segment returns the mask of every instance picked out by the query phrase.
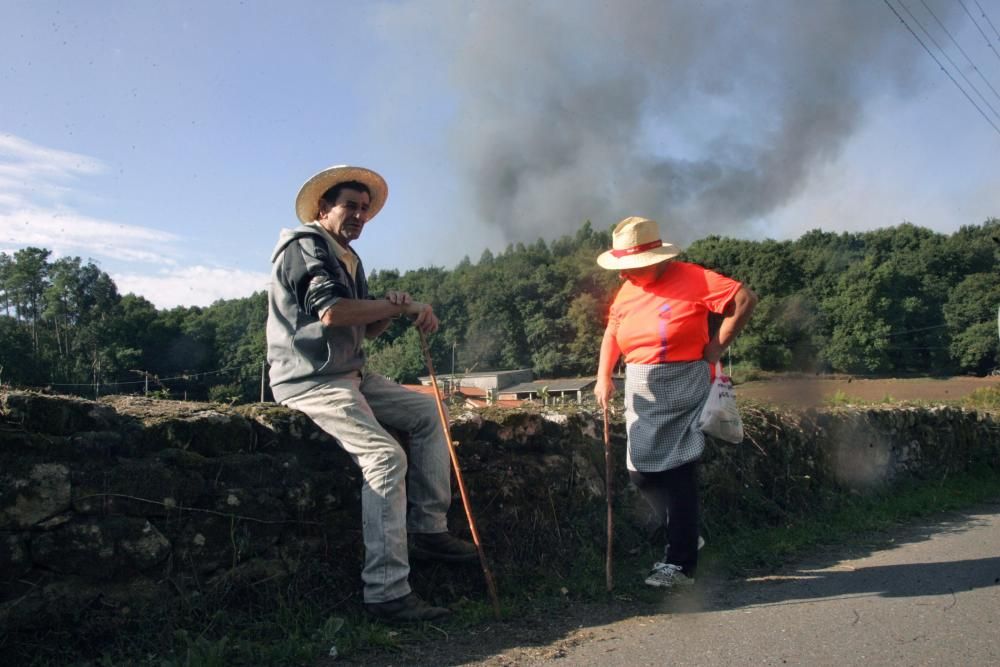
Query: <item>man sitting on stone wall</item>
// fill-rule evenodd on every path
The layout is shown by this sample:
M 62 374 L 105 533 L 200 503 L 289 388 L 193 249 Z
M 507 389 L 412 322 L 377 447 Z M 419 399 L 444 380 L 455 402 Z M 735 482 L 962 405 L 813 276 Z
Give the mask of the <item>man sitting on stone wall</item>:
M 435 331 L 439 323 L 430 305 L 413 300 L 408 293 L 391 291 L 381 299 L 370 298 L 362 262 L 351 245 L 386 202 L 387 186 L 381 175 L 361 167 L 339 166 L 323 170 L 304 183 L 296 199 L 296 213 L 303 226 L 282 230 L 272 258 L 267 337 L 270 384 L 276 401 L 305 413 L 346 450 L 363 472 L 362 519 L 365 553 L 363 573 L 365 608 L 376 617 L 398 621 L 431 620 L 450 613 L 444 608 L 431 606 L 412 592 L 408 580 L 408 531 L 415 556 L 450 561 L 472 561 L 478 556 L 474 546 L 449 534 L 445 517 L 451 501 L 449 448 L 434 398 L 408 390 L 382 376 L 365 370 L 364 339 L 381 335 L 393 317 L 406 314 L 423 334 Z M 379 422 L 411 434 L 409 458 Z

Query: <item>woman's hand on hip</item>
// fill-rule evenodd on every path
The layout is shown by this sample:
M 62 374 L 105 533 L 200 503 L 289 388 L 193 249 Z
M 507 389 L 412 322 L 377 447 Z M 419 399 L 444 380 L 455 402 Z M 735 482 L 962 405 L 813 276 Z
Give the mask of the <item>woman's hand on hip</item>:
M 720 361 L 724 352 L 724 349 L 718 340 L 713 339 L 706 344 L 703 350 L 703 359 L 710 364 L 713 365 Z

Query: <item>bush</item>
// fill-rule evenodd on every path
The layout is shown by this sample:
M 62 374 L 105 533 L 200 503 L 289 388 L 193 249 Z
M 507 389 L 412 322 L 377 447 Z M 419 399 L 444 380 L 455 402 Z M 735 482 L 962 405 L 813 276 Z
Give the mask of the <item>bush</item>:
M 752 381 L 761 380 L 765 378 L 765 373 L 753 363 L 749 362 L 739 362 L 732 365 L 731 377 L 732 377 L 734 384 L 739 384 Z M 723 372 L 729 372 L 728 366 L 723 363 Z
M 979 410 L 1000 410 L 1000 386 L 995 386 L 991 387 L 984 387 L 977 389 L 968 395 L 963 402 L 965 406 L 971 408 Z
M 243 393 L 242 387 L 238 384 L 225 384 L 221 385 L 216 385 L 209 388 L 209 400 L 218 403 L 233 404 L 241 401 Z

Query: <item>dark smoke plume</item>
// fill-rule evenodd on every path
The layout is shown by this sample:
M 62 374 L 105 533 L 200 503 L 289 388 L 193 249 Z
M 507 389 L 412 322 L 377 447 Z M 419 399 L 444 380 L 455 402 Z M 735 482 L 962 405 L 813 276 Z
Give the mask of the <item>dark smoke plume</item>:
M 836 157 L 863 119 L 867 101 L 881 95 L 904 95 L 913 85 L 915 42 L 883 3 L 869 0 L 715 2 L 643 0 L 524 2 L 498 0 L 493 2 L 424 2 L 395 8 L 397 27 L 405 14 L 411 34 L 426 34 L 449 64 L 457 99 L 452 135 L 456 167 L 473 193 L 479 219 L 502 229 L 509 241 L 551 238 L 574 231 L 587 218 L 601 228 L 633 213 L 658 218 L 671 239 L 684 243 L 707 233 L 738 234 L 744 224 L 778 209 L 802 189 L 811 171 Z M 947 4 L 929 2 L 939 17 L 948 20 Z

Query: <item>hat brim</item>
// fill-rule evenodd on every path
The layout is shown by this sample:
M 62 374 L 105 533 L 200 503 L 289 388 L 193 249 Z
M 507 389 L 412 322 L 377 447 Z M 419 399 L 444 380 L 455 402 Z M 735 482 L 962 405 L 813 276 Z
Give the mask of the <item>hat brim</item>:
M 369 219 L 373 218 L 382 208 L 387 198 L 388 188 L 384 179 L 377 173 L 366 168 L 343 165 L 338 165 L 319 172 L 306 181 L 301 188 L 296 198 L 295 207 L 297 216 L 302 223 L 314 222 L 319 217 L 319 200 L 324 193 L 336 184 L 352 181 L 360 182 L 368 188 L 370 196 L 370 205 L 368 211 Z
M 610 270 L 620 270 L 646 267 L 677 257 L 681 252 L 679 247 L 665 242 L 662 246 L 636 254 L 619 257 L 615 257 L 610 250 L 598 255 L 597 262 L 600 267 Z

